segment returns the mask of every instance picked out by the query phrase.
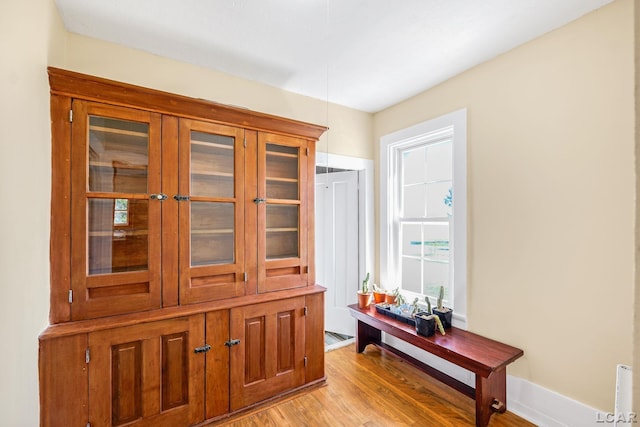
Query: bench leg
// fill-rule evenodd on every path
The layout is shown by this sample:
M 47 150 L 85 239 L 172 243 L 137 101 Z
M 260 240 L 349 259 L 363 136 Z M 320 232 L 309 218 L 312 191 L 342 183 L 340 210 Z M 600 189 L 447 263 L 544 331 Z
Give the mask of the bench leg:
M 486 378 L 476 374 L 476 427 L 486 427 L 493 412 L 497 412 L 502 413 L 506 411 L 506 369 L 503 368 L 493 372 Z
M 368 344 L 377 344 L 381 343 L 381 331 L 361 321 L 357 321 L 356 345 L 356 349 L 358 353 L 362 353 Z

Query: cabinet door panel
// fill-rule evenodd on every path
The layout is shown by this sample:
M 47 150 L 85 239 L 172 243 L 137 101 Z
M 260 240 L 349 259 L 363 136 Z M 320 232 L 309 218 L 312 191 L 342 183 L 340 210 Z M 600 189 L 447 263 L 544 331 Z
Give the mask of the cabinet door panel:
M 304 367 L 305 331 L 303 312 L 305 301 L 304 297 L 289 299 L 231 309 L 231 338 L 240 340 L 239 344 L 231 347 L 231 410 L 233 411 L 268 398 L 286 390 L 302 385 L 305 379 Z
M 156 426 L 190 425 L 202 421 L 204 416 L 204 383 L 203 379 L 204 365 L 204 356 L 193 352 L 194 347 L 204 345 L 204 315 L 194 316 L 113 329 L 88 334 L 91 359 L 89 365 L 89 420 L 92 426 L 117 426 L 121 425 Z
M 73 298 L 72 319 L 77 320 L 152 309 L 161 307 L 160 259 L 161 251 L 160 237 L 161 201 L 150 199 L 150 195 L 160 193 L 161 153 L 160 129 L 161 120 L 158 114 L 76 100 L 73 104 L 75 115 L 72 125 L 72 167 L 71 247 L 72 253 L 71 266 Z
M 306 296 L 307 315 L 305 317 L 305 341 L 306 349 L 305 351 L 307 359 L 305 382 L 308 383 L 312 381 L 321 379 L 325 377 L 324 361 L 325 351 L 324 332 L 325 328 L 324 307 L 325 292 Z
M 245 331 L 244 336 L 245 346 L 244 385 L 252 384 L 257 382 L 266 380 L 266 369 L 265 340 L 266 316 L 261 316 L 257 317 L 244 319 L 244 327 Z
M 134 342 L 121 344 L 112 346 L 111 352 L 112 370 L 111 386 L 112 408 L 112 416 L 111 423 L 115 426 L 134 421 L 143 416 L 142 403 L 142 341 L 136 341 Z
M 188 196 L 188 200 L 179 202 L 180 304 L 187 304 L 240 296 L 245 294 L 244 281 L 244 150 L 242 129 L 185 119 L 181 119 L 179 125 L 179 196 Z
M 40 341 L 39 358 L 40 404 L 40 426 L 45 427 L 86 427 L 88 420 L 88 401 L 89 395 L 87 369 L 85 351 L 87 347 L 87 334 L 78 334 Z
M 162 409 L 165 410 L 184 405 L 188 403 L 188 364 L 187 355 L 189 354 L 188 341 L 186 333 L 181 332 L 170 335 L 164 335 L 162 338 L 162 382 L 163 386 L 162 391 Z
M 264 203 L 257 204 L 258 232 L 258 293 L 299 287 L 308 285 L 309 262 L 307 249 L 308 237 L 308 168 L 308 142 L 301 139 L 265 133 L 258 133 L 258 199 L 263 199 Z
M 226 414 L 229 410 L 229 347 L 224 344 L 229 338 L 229 309 L 206 313 L 206 342 L 212 347 L 206 354 L 206 414 L 205 418 L 208 419 Z

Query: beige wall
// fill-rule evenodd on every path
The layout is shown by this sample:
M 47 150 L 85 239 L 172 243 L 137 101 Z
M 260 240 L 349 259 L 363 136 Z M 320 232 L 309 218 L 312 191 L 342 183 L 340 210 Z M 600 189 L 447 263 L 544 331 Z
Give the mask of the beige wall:
M 50 159 L 50 127 L 46 68 L 52 29 L 53 3 L 48 0 L 36 0 L 28 2 L 17 1 L 3 2 L 0 8 L 0 51 L 2 55 L 0 71 L 0 198 L 4 205 L 0 212 L 0 333 L 3 349 L 0 353 L 0 424 L 8 426 L 38 426 L 38 399 L 37 336 L 46 326 L 48 317 L 49 273 L 48 265 L 49 249 Z
M 470 329 L 525 349 L 525 355 L 508 372 L 604 411 L 613 411 L 616 363 L 632 364 L 634 273 L 634 114 L 633 1 L 619 0 L 606 7 L 475 68 L 439 86 L 374 116 L 374 138 L 463 107 L 468 109 L 469 254 L 468 317 Z
M 49 65 L 151 88 L 243 107 L 253 110 L 328 126 L 330 130 L 321 139 L 317 149 L 327 151 L 327 142 L 331 153 L 373 159 L 372 138 L 372 115 L 323 101 L 287 92 L 265 85 L 144 52 L 66 32 L 64 53 L 52 59 Z

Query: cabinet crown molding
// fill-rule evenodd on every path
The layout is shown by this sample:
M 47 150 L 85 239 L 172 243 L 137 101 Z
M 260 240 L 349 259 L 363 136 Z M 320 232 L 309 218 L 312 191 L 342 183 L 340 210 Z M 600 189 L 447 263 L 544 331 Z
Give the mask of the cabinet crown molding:
M 122 106 L 140 108 L 150 111 L 184 117 L 208 120 L 212 122 L 241 126 L 247 129 L 264 130 L 316 140 L 328 129 L 327 127 L 272 115 L 202 99 L 193 98 L 111 80 L 53 67 L 48 67 L 49 82 L 52 94 L 65 95 L 70 97 L 102 102 Z

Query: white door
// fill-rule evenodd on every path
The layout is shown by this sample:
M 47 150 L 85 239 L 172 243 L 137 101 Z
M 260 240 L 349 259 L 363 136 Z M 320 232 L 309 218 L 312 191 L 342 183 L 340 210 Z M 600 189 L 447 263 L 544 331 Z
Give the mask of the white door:
M 347 171 L 316 175 L 316 212 L 315 216 L 316 268 L 317 283 L 327 288 L 325 299 L 325 330 L 351 336 L 355 336 L 355 320 L 350 315 L 346 306 L 357 302 L 357 291 L 360 280 L 359 276 L 358 193 L 358 171 Z

